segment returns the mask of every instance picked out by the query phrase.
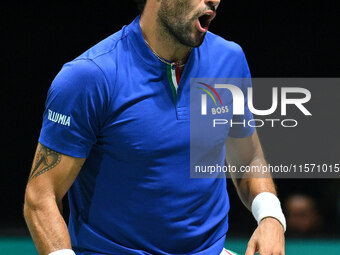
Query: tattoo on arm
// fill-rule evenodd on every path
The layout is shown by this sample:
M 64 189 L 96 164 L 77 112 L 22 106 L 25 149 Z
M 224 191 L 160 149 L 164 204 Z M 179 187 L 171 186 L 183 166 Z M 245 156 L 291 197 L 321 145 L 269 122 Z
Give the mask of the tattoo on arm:
M 35 163 L 33 167 L 29 177 L 29 181 L 48 171 L 52 169 L 60 163 L 61 158 L 61 154 L 46 147 L 43 146 L 42 145 L 37 153 Z

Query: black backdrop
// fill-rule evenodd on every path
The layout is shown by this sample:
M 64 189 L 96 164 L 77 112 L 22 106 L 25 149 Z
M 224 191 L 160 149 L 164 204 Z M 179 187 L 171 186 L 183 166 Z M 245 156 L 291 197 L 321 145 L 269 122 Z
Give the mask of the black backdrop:
M 1 94 L 1 142 L 2 146 L 0 176 L 1 201 L 0 206 L 0 234 L 23 234 L 27 233 L 22 215 L 23 195 L 40 129 L 46 94 L 52 80 L 64 63 L 76 57 L 93 45 L 132 21 L 139 12 L 132 0 L 116 1 L 58 1 L 13 1 L 9 4 L 3 3 L 0 10 L 1 14 Z M 222 0 L 217 16 L 210 30 L 243 46 L 253 77 L 340 77 L 339 26 L 339 10 L 334 1 L 230 1 Z M 339 187 L 337 180 L 277 180 L 278 190 L 282 200 L 291 192 L 306 192 L 314 196 L 322 202 L 325 215 L 336 218 L 336 204 L 327 188 L 332 185 Z M 243 208 L 230 182 L 231 212 L 230 235 L 245 234 L 249 235 L 255 223 L 247 210 Z M 264 147 L 270 148 L 272 134 L 260 133 Z M 290 149 L 283 146 L 282 151 Z M 313 145 L 313 136 L 309 141 Z M 308 150 L 300 153 L 308 154 Z M 334 140 L 340 140 L 338 135 Z

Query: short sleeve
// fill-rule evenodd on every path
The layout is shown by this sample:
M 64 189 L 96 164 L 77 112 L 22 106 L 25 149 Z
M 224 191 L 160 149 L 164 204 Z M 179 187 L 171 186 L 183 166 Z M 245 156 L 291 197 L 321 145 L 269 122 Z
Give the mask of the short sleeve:
M 249 121 L 253 119 L 253 115 L 248 106 L 248 88 L 252 86 L 251 80 L 251 76 L 248 64 L 245 56 L 242 50 L 241 51 L 240 62 L 242 63 L 240 79 L 241 81 L 240 83 L 241 89 L 244 95 L 244 115 L 233 115 L 232 123 L 242 123 L 244 124 L 240 124 L 232 125 L 231 127 L 228 135 L 231 137 L 236 138 L 244 138 L 249 136 L 252 135 L 255 130 L 255 128 L 256 127 L 248 125 Z
M 105 117 L 105 113 L 108 103 L 108 85 L 104 74 L 98 66 L 90 60 L 75 60 L 65 65 L 55 78 L 48 92 L 39 141 L 42 145 L 59 152 L 73 157 L 86 158 L 89 154 L 92 147 L 96 142 L 99 131 Z

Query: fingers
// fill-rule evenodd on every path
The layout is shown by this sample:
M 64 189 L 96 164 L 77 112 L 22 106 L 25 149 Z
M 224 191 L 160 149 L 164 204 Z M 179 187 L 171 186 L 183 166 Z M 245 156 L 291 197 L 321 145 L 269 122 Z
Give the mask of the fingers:
M 282 226 L 276 219 L 271 218 L 267 218 L 262 220 L 253 234 L 248 243 L 247 249 L 245 255 L 253 255 L 258 252 L 261 255 L 285 255 L 285 240 L 283 231 Z
M 268 250 L 263 249 L 259 251 L 259 254 L 262 255 L 284 255 L 284 252 L 283 254 L 281 249 L 274 250 L 272 250 L 266 249 Z
M 245 255 L 254 255 L 255 253 L 261 255 L 285 255 L 285 251 L 284 244 L 282 247 L 279 243 L 273 244 L 259 240 L 255 239 L 257 238 L 252 237 L 248 243 L 246 253 L 245 251 Z
M 285 255 L 284 248 L 283 246 L 283 248 L 279 246 L 269 246 L 265 244 L 259 244 L 259 248 L 257 252 L 256 250 L 254 251 L 259 253 L 259 255 Z M 254 255 L 254 253 L 250 253 L 253 255 Z M 248 255 L 247 252 L 246 255 Z M 249 245 L 248 246 L 249 248 Z
M 259 250 L 259 255 L 285 255 L 283 249 L 270 249 L 264 248 Z M 247 249 L 245 255 L 253 255 L 257 252 L 256 250 L 256 246 L 253 244 L 248 244 Z
M 256 251 L 256 246 L 255 242 L 250 241 L 248 244 L 247 249 L 245 255 L 254 255 Z
M 255 231 L 250 241 L 249 240 L 250 246 L 255 241 L 257 249 L 255 252 L 259 252 L 260 255 L 285 255 L 285 245 L 284 234 L 282 230 L 282 225 L 275 219 L 270 218 L 266 218 L 260 222 L 259 226 Z M 254 253 L 251 254 L 254 255 Z

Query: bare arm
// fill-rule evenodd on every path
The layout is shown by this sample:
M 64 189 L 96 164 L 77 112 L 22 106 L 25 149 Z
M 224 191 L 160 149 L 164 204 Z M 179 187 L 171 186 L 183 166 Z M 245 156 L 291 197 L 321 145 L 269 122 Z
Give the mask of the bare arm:
M 235 166 L 239 168 L 242 166 L 262 166 L 266 165 L 266 163 L 260 142 L 256 130 L 251 136 L 244 138 L 234 138 L 228 137 L 226 144 L 226 159 L 228 164 Z M 232 176 L 233 182 L 242 201 L 247 208 L 250 209 L 252 201 L 259 193 L 264 192 L 270 192 L 276 194 L 275 186 L 270 174 L 268 174 L 262 177 L 252 178 L 255 175 L 252 173 L 246 173 L 240 178 L 236 178 L 236 175 Z
M 258 252 L 262 255 L 285 255 L 285 244 L 283 227 L 277 219 L 270 217 L 262 219 L 253 234 L 248 243 L 248 245 L 245 255 L 253 255 Z M 242 166 L 260 167 L 266 165 L 266 163 L 258 136 L 256 130 L 251 136 L 239 139 L 228 137 L 226 144 L 226 159 L 229 164 L 239 168 Z M 233 182 L 242 201 L 246 207 L 250 210 L 253 201 L 256 196 L 262 192 L 269 192 L 276 195 L 276 191 L 275 186 L 270 174 L 262 177 L 257 177 L 252 173 L 245 173 L 242 177 L 238 176 L 232 176 Z
M 49 149 L 40 144 L 38 144 L 28 182 L 25 195 L 24 212 L 24 216 L 34 242 L 39 254 L 48 254 L 54 251 L 62 249 L 71 249 L 71 243 L 70 238 L 66 224 L 62 216 L 62 199 L 74 181 L 86 159 L 75 158 L 64 155 Z

